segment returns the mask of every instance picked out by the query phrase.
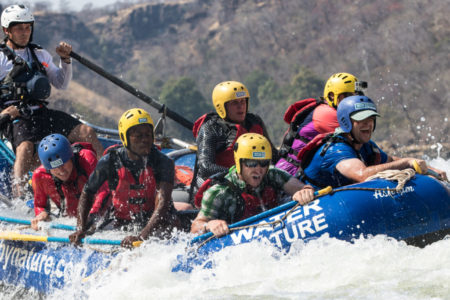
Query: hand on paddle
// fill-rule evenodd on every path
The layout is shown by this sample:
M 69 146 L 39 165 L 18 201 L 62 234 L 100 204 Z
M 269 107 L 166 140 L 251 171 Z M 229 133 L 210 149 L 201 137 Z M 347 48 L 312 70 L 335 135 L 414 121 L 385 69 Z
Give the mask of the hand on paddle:
M 39 222 L 42 221 L 46 220 L 49 216 L 47 212 L 46 211 L 42 211 L 40 214 L 30 221 L 30 225 L 32 229 L 37 230 L 35 231 L 39 230 Z
M 296 192 L 292 197 L 293 199 L 302 205 L 304 205 L 314 200 L 315 196 L 314 195 L 314 189 L 313 187 L 309 185 L 305 185 L 302 189 Z
M 144 240 L 141 237 L 137 236 L 128 236 L 124 238 L 121 243 L 121 246 L 127 248 L 134 248 L 135 246 L 134 242 L 141 242 Z
M 56 48 L 56 53 L 62 58 L 60 59 L 66 62 L 69 61 L 70 63 L 70 54 L 72 51 L 72 46 L 69 44 L 64 42 L 60 42 L 60 43 Z
M 434 168 L 430 166 L 427 166 L 426 162 L 424 160 L 416 159 L 411 159 L 411 163 L 410 161 L 411 166 L 416 172 L 420 174 L 431 175 L 435 177 L 440 180 L 447 181 L 448 181 L 447 175 L 446 172 L 439 169 Z
M 69 235 L 69 239 L 71 243 L 75 245 L 80 245 L 81 243 L 81 241 L 85 236 L 86 235 L 85 231 L 81 230 L 77 230 L 77 231 Z

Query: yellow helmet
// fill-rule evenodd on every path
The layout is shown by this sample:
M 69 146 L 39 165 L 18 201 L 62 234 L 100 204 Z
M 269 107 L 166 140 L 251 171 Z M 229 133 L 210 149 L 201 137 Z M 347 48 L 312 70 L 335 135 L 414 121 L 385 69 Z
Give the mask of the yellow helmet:
M 220 83 L 216 85 L 212 93 L 212 97 L 213 105 L 216 111 L 221 118 L 224 119 L 226 118 L 226 114 L 225 103 L 234 100 L 242 98 L 247 98 L 247 110 L 248 108 L 248 104 L 249 94 L 248 90 L 245 85 L 239 82 L 235 81 L 226 81 Z
M 134 109 L 127 110 L 121 117 L 118 124 L 118 129 L 120 138 L 124 146 L 128 148 L 128 140 L 127 133 L 130 128 L 142 124 L 147 124 L 151 125 L 153 131 L 154 124 L 152 119 L 148 112 L 142 109 L 138 108 L 132 108 Z
M 338 96 L 343 93 L 354 93 L 357 91 L 361 91 L 358 85 L 356 82 L 359 80 L 353 75 L 348 73 L 336 73 L 331 76 L 327 81 L 325 85 L 324 92 L 323 96 L 331 107 L 337 108 L 338 100 Z M 333 100 L 329 99 L 328 94 L 333 91 L 334 96 Z M 366 87 L 367 83 L 364 82 Z
M 272 160 L 272 149 L 270 144 L 267 138 L 262 135 L 255 133 L 247 133 L 240 136 L 237 140 L 234 146 L 234 157 L 237 171 L 240 175 L 241 171 L 241 159 L 264 160 Z

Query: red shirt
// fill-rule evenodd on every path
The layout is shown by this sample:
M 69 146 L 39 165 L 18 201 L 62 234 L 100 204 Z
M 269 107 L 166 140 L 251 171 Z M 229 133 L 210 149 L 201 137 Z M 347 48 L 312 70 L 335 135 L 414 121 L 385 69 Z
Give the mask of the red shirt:
M 76 216 L 79 197 L 88 178 L 95 168 L 97 164 L 97 159 L 95 153 L 92 151 L 87 149 L 83 149 L 78 152 L 79 157 L 78 160 L 78 168 L 75 165 L 75 159 L 73 169 L 69 179 L 61 184 L 61 189 L 65 197 L 65 211 L 64 213 L 70 216 Z M 34 194 L 34 208 L 36 216 L 47 209 L 48 205 L 48 199 L 50 199 L 61 209 L 61 197 L 58 191 L 54 180 L 49 172 L 41 165 L 33 172 L 32 183 Z M 107 187 L 106 186 L 99 190 L 96 198 L 96 202 L 99 197 L 104 196 L 108 193 Z M 84 174 L 79 174 L 77 169 L 84 170 Z

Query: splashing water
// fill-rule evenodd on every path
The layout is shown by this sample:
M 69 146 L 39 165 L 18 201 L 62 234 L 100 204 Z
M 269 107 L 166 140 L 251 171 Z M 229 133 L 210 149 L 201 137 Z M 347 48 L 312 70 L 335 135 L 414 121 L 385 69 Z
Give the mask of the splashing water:
M 306 244 L 301 241 L 296 242 L 287 254 L 280 254 L 270 246 L 256 242 L 235 247 L 229 247 L 214 255 L 215 267 L 211 270 L 198 267 L 190 274 L 171 272 L 177 256 L 185 252 L 185 245 L 192 235 L 180 234 L 180 242 L 173 244 L 164 243 L 156 240 L 149 241 L 139 248 L 119 254 L 112 262 L 109 268 L 96 274 L 81 285 L 81 278 L 71 278 L 72 285 L 46 296 L 47 299 L 225 299 L 344 299 L 352 298 L 363 299 L 450 299 L 450 257 L 449 253 L 450 243 L 449 237 L 422 249 L 382 236 L 365 239 L 361 238 L 352 243 L 330 238 L 326 236 Z M 450 175 L 450 161 L 438 157 L 427 161 L 430 165 L 444 170 Z M 36 295 L 21 295 L 17 293 L 13 296 L 3 296 L 16 299 L 35 299 Z

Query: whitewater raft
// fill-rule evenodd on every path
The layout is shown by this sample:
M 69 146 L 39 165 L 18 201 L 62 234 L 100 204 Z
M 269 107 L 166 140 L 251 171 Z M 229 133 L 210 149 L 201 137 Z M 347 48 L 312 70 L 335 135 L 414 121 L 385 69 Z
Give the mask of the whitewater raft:
M 258 241 L 267 243 L 286 253 L 294 242 L 307 242 L 325 235 L 334 238 L 351 242 L 356 238 L 382 235 L 399 240 L 405 241 L 409 244 L 422 247 L 443 238 L 450 233 L 450 184 L 439 181 L 432 177 L 416 174 L 400 191 L 393 191 L 397 184 L 383 179 L 379 179 L 340 188 L 304 206 L 299 206 L 293 209 L 296 203 L 291 202 L 230 226 L 230 228 L 245 227 L 220 238 L 212 238 L 211 234 L 202 235 L 192 240 L 188 253 L 177 258 L 173 271 L 191 272 L 195 267 L 214 267 L 213 253 L 228 247 Z
M 293 243 L 310 241 L 325 235 L 350 242 L 357 238 L 383 235 L 421 247 L 443 238 L 450 233 L 450 185 L 429 176 L 415 175 L 400 191 L 392 191 L 398 183 L 380 179 L 339 188 L 307 205 L 295 207 L 295 202 L 290 202 L 258 215 L 231 225 L 233 229 L 245 226 L 251 226 L 232 231 L 229 235 L 219 238 L 211 238 L 211 233 L 194 238 L 190 243 L 189 251 L 178 256 L 174 263 L 173 271 L 191 272 L 195 268 L 214 267 L 214 253 L 231 246 L 260 241 L 269 243 L 278 251 L 287 252 Z M 0 283 L 32 289 L 45 294 L 68 285 L 81 285 L 84 278 L 88 278 L 98 270 L 106 268 L 114 258 L 115 254 L 107 254 L 84 248 L 77 248 L 66 244 L 1 240 L 0 245 Z M 196 156 L 190 150 L 182 149 L 170 153 L 176 164 L 193 168 Z M 0 155 L 0 165 L 4 173 L 11 165 L 7 156 Z M 115 140 L 106 140 L 110 144 L 114 144 Z M 3 182 L 2 186 L 7 190 L 8 186 Z M 1 147 L 1 151 L 8 151 Z

